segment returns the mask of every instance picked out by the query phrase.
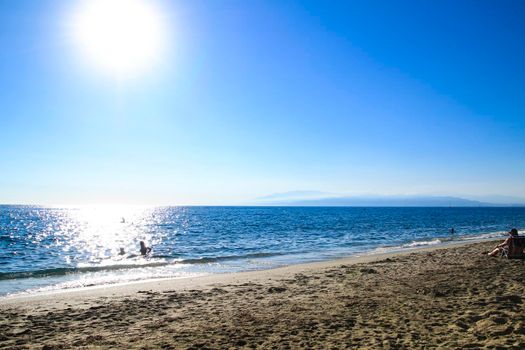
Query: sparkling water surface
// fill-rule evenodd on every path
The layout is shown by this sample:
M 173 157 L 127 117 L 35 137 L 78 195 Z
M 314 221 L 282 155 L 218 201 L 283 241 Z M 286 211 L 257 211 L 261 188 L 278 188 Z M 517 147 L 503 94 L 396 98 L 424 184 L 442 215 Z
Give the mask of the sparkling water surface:
M 512 227 L 525 228 L 525 208 L 413 208 L 339 207 L 145 207 L 123 206 L 73 207 L 5 206 L 0 206 L 0 295 L 119 283 L 156 278 L 181 278 L 208 274 L 270 268 L 290 264 L 316 261 L 376 251 L 386 251 L 467 239 L 480 239 L 498 236 Z M 140 256 L 138 243 L 142 240 L 154 250 L 148 258 Z M 119 255 L 120 247 L 126 251 L 125 255 Z M 452 227 L 456 233 L 449 233 Z

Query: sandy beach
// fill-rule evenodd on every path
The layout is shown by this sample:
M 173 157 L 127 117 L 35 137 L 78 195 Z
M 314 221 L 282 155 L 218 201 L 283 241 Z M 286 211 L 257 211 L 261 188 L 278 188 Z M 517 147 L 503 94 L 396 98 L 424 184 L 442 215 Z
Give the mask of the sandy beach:
M 327 262 L 292 266 L 272 270 L 210 276 L 183 280 L 167 280 L 26 297 L 5 298 L 0 301 L 0 349 L 105 349 L 109 348 L 136 349 L 320 348 L 327 349 L 362 348 L 466 348 L 525 349 L 525 261 L 490 258 L 483 254 L 493 246 L 494 241 L 457 246 L 423 249 L 413 252 L 352 258 Z

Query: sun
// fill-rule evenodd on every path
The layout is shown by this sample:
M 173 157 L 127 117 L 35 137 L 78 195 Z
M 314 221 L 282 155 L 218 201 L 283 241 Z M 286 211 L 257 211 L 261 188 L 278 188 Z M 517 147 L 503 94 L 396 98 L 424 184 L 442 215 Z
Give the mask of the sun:
M 157 62 L 163 48 L 166 34 L 165 24 L 161 15 L 161 11 L 153 5 L 154 1 L 140 0 L 86 0 L 81 2 L 74 12 L 72 23 L 72 32 L 74 41 L 79 47 L 83 55 L 99 67 L 109 72 L 121 75 L 135 73 L 152 65 Z

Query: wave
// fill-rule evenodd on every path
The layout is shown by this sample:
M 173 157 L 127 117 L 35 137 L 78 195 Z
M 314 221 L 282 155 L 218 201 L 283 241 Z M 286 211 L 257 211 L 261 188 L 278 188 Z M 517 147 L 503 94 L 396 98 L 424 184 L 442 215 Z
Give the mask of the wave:
M 504 236 L 505 232 L 497 231 L 498 232 L 493 232 L 478 234 L 453 236 L 455 235 L 448 236 L 438 237 L 428 240 L 416 240 L 398 245 L 378 247 L 366 252 L 368 254 L 387 253 L 390 252 L 402 251 L 421 247 L 439 245 L 443 245 L 455 242 L 474 241 L 474 242 L 478 241 L 491 240 L 495 238 L 500 238 Z
M 126 269 L 130 269 L 140 267 L 155 267 L 167 265 L 169 263 L 152 263 L 150 264 L 121 264 L 101 266 L 66 267 L 58 268 L 46 269 L 31 271 L 0 273 L 0 280 L 18 279 L 27 278 L 36 278 L 58 276 L 73 274 L 115 270 Z
M 87 265 L 81 264 L 75 267 L 65 267 L 45 269 L 31 271 L 27 271 L 0 273 L 0 280 L 8 280 L 30 278 L 38 278 L 58 276 L 65 276 L 65 275 L 107 271 L 128 270 L 138 268 L 142 268 L 159 267 L 173 265 L 194 264 L 205 264 L 214 263 L 222 261 L 244 259 L 253 259 L 269 257 L 283 255 L 283 253 L 252 253 L 252 254 L 197 258 L 181 259 L 169 261 L 158 261 L 148 262 L 126 263 L 125 260 L 114 264 L 102 265 Z
M 236 256 L 236 255 L 227 256 L 213 257 L 206 257 L 182 260 L 181 262 L 189 264 L 201 264 L 210 263 L 229 260 L 246 259 L 252 259 L 270 257 L 284 255 L 284 253 L 279 253 L 254 253 Z
M 482 234 L 465 236 L 460 237 L 460 240 L 481 240 L 505 237 L 506 233 L 505 231 L 499 231 L 495 232 L 491 232 Z
M 413 248 L 417 247 L 434 245 L 439 244 L 441 244 L 446 240 L 442 239 L 432 239 L 434 240 L 426 241 L 414 241 L 410 243 L 403 244 L 401 247 L 404 248 Z M 451 241 L 451 239 L 448 240 Z

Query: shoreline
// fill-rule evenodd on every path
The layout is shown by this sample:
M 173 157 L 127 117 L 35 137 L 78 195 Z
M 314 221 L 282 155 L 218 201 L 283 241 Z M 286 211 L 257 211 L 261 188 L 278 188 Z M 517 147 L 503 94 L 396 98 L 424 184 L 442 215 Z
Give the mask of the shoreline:
M 191 279 L 152 281 L 121 286 L 13 298 L 0 302 L 0 349 L 128 349 L 213 349 L 236 348 L 259 349 L 321 348 L 333 349 L 354 348 L 483 348 L 516 349 L 525 348 L 525 271 L 523 261 L 489 257 L 485 254 L 494 246 L 494 241 L 429 247 L 398 253 L 381 254 L 282 267 L 277 269 L 207 276 Z
M 350 265 L 373 262 L 379 260 L 410 254 L 464 246 L 483 242 L 500 241 L 494 237 L 487 239 L 478 239 L 471 241 L 455 241 L 443 242 L 439 244 L 397 249 L 392 251 L 376 253 L 365 252 L 345 257 L 321 261 L 293 264 L 267 269 L 221 273 L 192 277 L 170 278 L 156 278 L 138 281 L 75 288 L 59 289 L 47 291 L 25 293 L 23 292 L 5 296 L 0 296 L 0 306 L 21 303 L 44 303 L 48 301 L 54 302 L 56 307 L 56 296 L 65 296 L 68 300 L 75 299 L 105 297 L 109 295 L 113 297 L 123 297 L 130 296 L 145 290 L 159 292 L 167 290 L 183 290 L 201 288 L 210 288 L 217 284 L 232 283 L 238 283 L 255 280 L 259 281 L 274 278 L 284 278 L 292 274 L 332 267 L 343 264 Z

